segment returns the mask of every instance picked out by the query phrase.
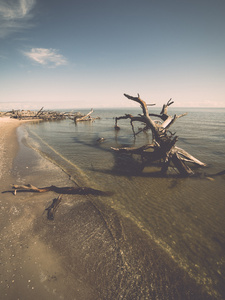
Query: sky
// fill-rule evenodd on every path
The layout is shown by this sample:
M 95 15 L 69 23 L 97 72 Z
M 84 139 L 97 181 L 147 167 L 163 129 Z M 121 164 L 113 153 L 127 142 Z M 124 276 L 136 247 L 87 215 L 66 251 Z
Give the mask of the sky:
M 0 0 L 0 110 L 17 109 L 58 108 L 89 108 L 130 107 L 139 105 L 124 97 L 124 93 L 136 96 L 139 92 L 141 99 L 160 106 L 172 98 L 176 107 L 225 107 L 225 0 L 75 0 Z

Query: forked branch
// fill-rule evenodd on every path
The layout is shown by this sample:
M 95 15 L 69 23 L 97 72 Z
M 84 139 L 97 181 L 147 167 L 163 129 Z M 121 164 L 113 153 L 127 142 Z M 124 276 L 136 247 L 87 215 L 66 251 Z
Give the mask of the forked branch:
M 172 116 L 168 115 L 168 107 L 174 103 L 171 98 L 166 104 L 164 104 L 160 114 L 153 113 L 149 114 L 147 105 L 144 100 L 141 99 L 139 94 L 135 97 L 125 94 L 124 95 L 125 97 L 140 104 L 143 113 L 135 117 L 129 114 L 116 118 L 115 128 L 118 129 L 117 121 L 121 119 L 130 119 L 131 124 L 134 135 L 138 134 L 134 132 L 133 122 L 136 121 L 144 123 L 144 128 L 137 133 L 150 129 L 152 132 L 152 143 L 138 148 L 111 148 L 115 151 L 124 152 L 122 153 L 139 154 L 142 158 L 145 157 L 149 161 L 154 161 L 159 160 L 163 162 L 161 170 L 162 173 L 166 173 L 171 163 L 179 172 L 181 174 L 185 176 L 194 174 L 193 172 L 185 163 L 192 163 L 198 166 L 204 166 L 206 165 L 182 149 L 175 146 L 178 138 L 175 134 L 168 131 L 169 128 L 177 119 L 186 115 L 186 113 L 180 115 L 176 115 Z M 163 121 L 157 122 L 152 119 L 153 116 L 158 118 Z M 152 151 L 148 151 L 149 148 Z

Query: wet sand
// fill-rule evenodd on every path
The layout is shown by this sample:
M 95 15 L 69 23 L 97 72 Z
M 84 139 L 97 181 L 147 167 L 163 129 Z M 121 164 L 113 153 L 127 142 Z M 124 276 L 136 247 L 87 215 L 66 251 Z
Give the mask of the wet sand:
M 55 253 L 52 246 L 40 239 L 39 234 L 35 232 L 34 228 L 35 222 L 47 222 L 45 208 L 48 207 L 56 196 L 54 193 L 39 194 L 33 193 L 24 193 L 13 195 L 11 185 L 14 183 L 22 184 L 27 183 L 47 185 L 62 183 L 68 184 L 68 176 L 59 169 L 30 149 L 23 153 L 19 150 L 16 133 L 16 128 L 24 122 L 7 118 L 0 118 L 1 146 L 0 150 L 1 174 L 0 188 L 1 192 L 0 203 L 0 247 L 1 251 L 0 258 L 1 263 L 0 280 L 0 291 L 1 299 L 76 299 L 75 293 L 71 298 L 67 298 L 68 280 L 67 273 L 61 265 L 60 255 Z M 19 163 L 23 175 L 21 178 L 21 170 L 15 172 L 14 168 L 18 168 Z M 13 163 L 15 155 L 17 158 L 17 164 Z
M 16 120 L 4 120 L 0 118 L 0 138 L 1 142 L 0 155 L 1 160 L 0 237 L 0 246 L 1 252 L 0 291 L 1 299 L 76 299 L 80 300 L 115 299 L 220 299 L 218 295 L 205 290 L 205 286 L 199 286 L 184 270 L 180 269 L 170 256 L 159 247 L 129 220 L 120 216 L 96 197 L 80 195 L 63 195 L 62 202 L 57 211 L 54 221 L 47 220 L 45 210 L 58 195 L 52 192 L 42 194 L 25 192 L 14 195 L 10 192 L 2 193 L 11 190 L 10 185 L 14 183 L 19 184 L 30 184 L 41 187 L 50 185 L 63 186 L 72 186 L 76 184 L 63 171 L 31 149 L 25 147 L 19 148 L 17 143 L 16 128 L 20 123 Z

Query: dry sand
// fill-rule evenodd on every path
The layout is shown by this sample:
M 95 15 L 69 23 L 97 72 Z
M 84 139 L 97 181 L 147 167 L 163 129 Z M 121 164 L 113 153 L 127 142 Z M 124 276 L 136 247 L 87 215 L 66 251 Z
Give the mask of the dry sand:
M 184 270 L 180 270 L 173 260 L 148 238 L 129 220 L 124 220 L 115 212 L 106 206 L 102 207 L 97 198 L 91 198 L 87 196 L 69 195 L 63 195 L 62 203 L 58 210 L 54 221 L 47 221 L 45 208 L 49 206 L 57 194 L 50 192 L 44 194 L 32 193 L 19 193 L 15 196 L 10 191 L 11 183 L 25 184 L 30 183 L 36 186 L 48 186 L 53 184 L 57 186 L 69 186 L 73 185 L 68 176 L 60 169 L 30 149 L 24 149 L 17 154 L 17 162 L 13 161 L 18 149 L 16 134 L 16 127 L 21 124 L 21 121 L 0 118 L 0 160 L 1 166 L 0 197 L 0 298 L 14 300 L 18 299 L 25 300 L 66 299 L 89 300 L 124 299 L 128 300 L 141 299 L 216 299 L 206 294 L 203 287 L 197 285 L 195 281 L 188 276 Z

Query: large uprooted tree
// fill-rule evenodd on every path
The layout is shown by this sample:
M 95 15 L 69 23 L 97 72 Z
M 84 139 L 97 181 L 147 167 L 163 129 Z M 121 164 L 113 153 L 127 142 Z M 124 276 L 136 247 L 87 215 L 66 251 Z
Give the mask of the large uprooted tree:
M 166 173 L 170 165 L 177 169 L 182 176 L 188 176 L 194 174 L 193 170 L 187 165 L 190 163 L 201 167 L 206 165 L 194 157 L 184 150 L 175 146 L 178 139 L 178 137 L 169 130 L 170 126 L 179 118 L 187 114 L 169 116 L 167 112 L 169 106 L 174 103 L 171 99 L 164 105 L 160 114 L 152 114 L 148 112 L 148 106 L 151 106 L 153 104 L 148 104 L 140 98 L 138 93 L 138 97 L 134 97 L 124 94 L 127 98 L 134 101 L 139 103 L 142 109 L 143 114 L 137 116 L 133 116 L 130 114 L 116 118 L 115 129 L 119 129 L 117 121 L 121 119 L 130 119 L 130 120 L 134 135 L 138 134 L 142 131 L 151 130 L 152 134 L 152 143 L 142 146 L 138 148 L 111 148 L 115 151 L 118 151 L 124 153 L 136 154 L 141 155 L 142 160 L 146 160 L 152 162 L 158 161 L 162 165 L 161 170 L 162 174 Z M 141 122 L 144 126 L 139 132 L 135 133 L 134 129 L 133 122 Z M 154 121 L 151 117 L 157 117 L 159 121 Z

